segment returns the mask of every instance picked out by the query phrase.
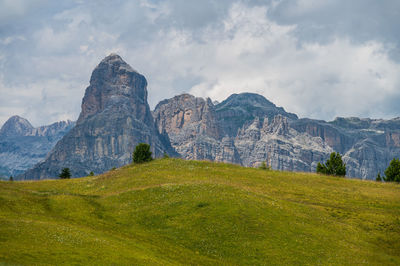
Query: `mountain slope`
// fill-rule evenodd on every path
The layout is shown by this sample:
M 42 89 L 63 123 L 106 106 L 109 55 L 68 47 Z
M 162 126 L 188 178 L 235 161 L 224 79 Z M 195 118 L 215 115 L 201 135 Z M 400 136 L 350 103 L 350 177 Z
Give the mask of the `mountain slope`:
M 4 124 L 0 130 L 0 177 L 6 177 L 19 175 L 39 162 L 45 159 L 48 153 L 56 144 L 75 124 L 75 122 L 69 121 L 63 121 L 54 123 L 50 125 L 35 128 L 25 119 L 18 116 L 13 116 Z
M 226 164 L 172 159 L 160 159 L 147 164 L 131 165 L 94 177 L 66 180 L 0 182 L 0 263 L 30 265 L 50 264 L 57 265 L 88 264 L 185 265 L 189 264 L 212 265 L 242 264 L 257 265 L 283 265 L 287 264 L 308 265 L 322 264 L 341 265 L 371 264 L 376 265 L 400 265 L 400 185 L 388 184 L 322 176 L 314 174 L 267 171 Z
M 290 120 L 294 120 L 298 119 L 296 114 L 288 113 L 281 107 L 278 107 L 261 95 L 253 93 L 242 93 L 238 94 L 233 94 L 221 103 L 217 104 L 215 108 L 218 117 L 218 121 L 221 125 L 225 135 L 236 137 L 238 129 L 242 128 L 245 124 L 250 122 L 256 118 L 261 118 L 268 117 L 271 121 L 276 115 L 280 115 L 289 118 Z
M 147 82 L 144 76 L 135 71 L 119 56 L 115 54 L 111 54 L 102 60 L 93 72 L 82 102 L 82 110 L 75 127 L 57 143 L 44 162 L 38 164 L 32 169 L 23 174 L 23 179 L 36 179 L 57 177 L 63 167 L 71 168 L 71 172 L 74 177 L 85 176 L 91 172 L 102 173 L 114 167 L 119 167 L 130 162 L 132 152 L 137 144 L 143 142 L 151 145 L 153 156 L 160 157 L 165 153 L 175 154 L 167 138 L 158 134 L 147 100 Z
M 155 108 L 153 112 L 154 119 L 160 134 L 167 134 L 175 150 L 180 154 L 181 158 L 199 160 L 209 160 L 223 162 L 240 163 L 239 155 L 233 144 L 233 140 L 227 136 L 224 136 L 222 129 L 221 124 L 217 122 L 217 116 L 214 105 L 209 98 L 205 99 L 186 94 L 182 94 L 160 102 Z
M 304 118 L 300 119 L 294 114 L 288 113 L 282 108 L 275 105 L 262 96 L 254 93 L 231 94 L 224 102 L 214 105 L 209 99 L 207 100 L 187 94 L 180 95 L 160 102 L 156 107 L 153 113 L 159 132 L 168 135 L 176 151 L 185 159 L 205 159 L 214 161 L 235 163 L 247 166 L 257 166 L 265 162 L 274 169 L 278 170 L 314 172 L 318 162 L 326 161 L 332 151 L 341 153 L 347 166 L 347 176 L 357 178 L 374 180 L 378 172 L 383 173 L 391 160 L 400 157 L 400 118 L 389 120 L 381 120 L 353 118 L 338 118 L 331 122 Z

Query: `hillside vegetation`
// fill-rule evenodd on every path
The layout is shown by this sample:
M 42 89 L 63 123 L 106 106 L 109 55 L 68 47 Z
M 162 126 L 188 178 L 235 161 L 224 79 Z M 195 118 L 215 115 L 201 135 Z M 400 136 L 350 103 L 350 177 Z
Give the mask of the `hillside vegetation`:
M 400 185 L 330 177 L 307 173 L 296 173 L 260 170 L 228 164 L 170 159 L 161 159 L 144 164 L 127 166 L 99 176 L 78 179 L 16 182 L 0 181 L 0 263 L 29 265 L 38 264 L 107 264 L 171 265 L 180 264 L 223 265 L 245 264 L 249 265 L 264 264 L 335 264 L 346 265 L 353 264 L 400 265 Z

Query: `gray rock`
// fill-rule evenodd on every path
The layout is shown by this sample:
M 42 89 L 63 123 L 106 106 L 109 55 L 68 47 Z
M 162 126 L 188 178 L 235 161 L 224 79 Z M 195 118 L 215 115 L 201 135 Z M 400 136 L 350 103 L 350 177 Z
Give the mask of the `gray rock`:
M 28 169 L 32 167 L 39 162 L 45 159 L 48 153 L 56 144 L 75 124 L 75 122 L 69 121 L 65 121 L 54 123 L 48 126 L 42 126 L 38 128 L 34 128 L 26 119 L 15 116 L 9 119 L 3 126 L 0 131 L 0 176 L 5 177 L 14 176 L 21 174 Z
M 240 94 L 234 94 L 230 96 L 225 100 L 216 106 L 217 119 L 225 135 L 232 137 L 236 136 L 239 128 L 240 128 L 245 124 L 257 117 L 261 117 L 262 118 L 267 117 L 271 119 L 279 114 L 283 116 L 287 117 L 291 120 L 296 120 L 297 116 L 291 113 L 287 113 L 282 107 L 278 107 L 269 101 L 264 97 L 260 95 L 252 93 L 242 93 Z
M 29 135 L 34 128 L 29 122 L 29 121 L 21 117 L 17 116 L 11 116 L 2 127 L 0 130 L 0 137 L 2 138 L 12 136 L 10 137 L 19 136 L 24 136 Z
M 156 129 L 147 100 L 147 82 L 145 77 L 135 71 L 116 54 L 112 54 L 103 60 L 93 71 L 90 81 L 90 85 L 86 90 L 82 103 L 82 110 L 75 127 L 57 143 L 44 162 L 38 164 L 23 175 L 23 179 L 32 179 L 55 178 L 65 166 L 70 168 L 73 178 L 87 175 L 92 171 L 96 173 L 102 173 L 114 167 L 119 167 L 131 162 L 131 155 L 136 145 L 143 142 L 150 144 L 154 157 L 161 157 L 165 152 L 175 156 L 174 151 L 170 145 L 167 136 L 161 136 Z
M 250 93 L 232 95 L 215 107 L 210 100 L 206 100 L 186 94 L 163 101 L 156 107 L 154 114 L 159 132 L 165 132 L 169 137 L 175 149 L 185 159 L 204 159 L 236 163 L 253 167 L 265 162 L 274 169 L 294 171 L 301 171 L 314 172 L 318 162 L 323 162 L 327 160 L 331 152 L 340 152 L 347 166 L 347 176 L 365 179 L 374 179 L 378 172 L 383 173 L 393 157 L 400 157 L 400 118 L 389 120 L 380 120 L 353 118 L 338 118 L 331 122 L 308 119 L 298 119 L 296 115 L 285 112 L 283 108 L 277 107 L 262 96 Z
M 331 122 L 308 119 L 301 119 L 270 102 L 262 96 L 252 93 L 233 94 L 222 102 L 215 105 L 210 99 L 204 99 L 185 94 L 160 102 L 152 113 L 147 102 L 147 80 L 134 70 L 117 55 L 113 54 L 104 59 L 94 70 L 82 103 L 82 110 L 75 127 L 59 141 L 44 161 L 22 176 L 26 179 L 34 179 L 56 177 L 63 167 L 69 167 L 75 177 L 87 175 L 90 171 L 101 173 L 113 167 L 121 166 L 130 162 L 133 149 L 140 142 L 150 143 L 154 156 L 161 156 L 164 152 L 187 159 L 220 161 L 255 167 L 265 162 L 274 169 L 296 171 L 314 172 L 318 162 L 326 161 L 332 151 L 341 153 L 347 166 L 348 176 L 366 179 L 374 179 L 378 172 L 383 173 L 392 158 L 400 156 L 400 117 L 391 120 L 354 118 L 338 118 Z M 6 124 L 0 132 L 0 136 L 47 137 L 55 135 L 59 136 L 57 128 L 42 128 L 34 129 L 26 120 L 16 117 L 11 122 Z M 16 150 L 21 148 L 8 146 L 5 150 Z M 43 153 L 38 157 L 43 158 Z
M 156 107 L 153 113 L 157 127 L 159 132 L 168 134 L 170 140 L 172 145 L 182 158 L 198 160 L 209 160 L 227 162 L 240 163 L 240 159 L 231 139 L 228 137 L 222 138 L 222 131 L 217 122 L 215 108 L 210 99 L 205 100 L 201 98 L 197 98 L 188 94 L 182 94 L 171 99 L 165 100 L 159 103 Z

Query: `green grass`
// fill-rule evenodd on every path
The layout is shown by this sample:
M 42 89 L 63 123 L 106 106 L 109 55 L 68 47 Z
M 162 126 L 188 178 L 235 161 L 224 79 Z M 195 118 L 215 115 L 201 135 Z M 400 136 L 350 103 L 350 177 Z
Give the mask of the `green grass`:
M 400 265 L 400 185 L 388 184 L 322 176 L 314 174 L 271 171 L 241 167 L 227 164 L 171 159 L 162 159 L 144 164 L 127 166 L 99 176 L 67 180 L 55 180 L 23 182 L 0 182 L 0 263 L 30 265 L 51 264 L 154 265 L 196 264 L 203 265 L 258 265 L 263 264 L 328 265 Z

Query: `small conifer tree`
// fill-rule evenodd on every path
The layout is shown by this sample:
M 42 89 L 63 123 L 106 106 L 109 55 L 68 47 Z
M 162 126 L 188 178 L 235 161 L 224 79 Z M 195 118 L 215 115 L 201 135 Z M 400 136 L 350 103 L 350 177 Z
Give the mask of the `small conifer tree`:
M 318 163 L 316 170 L 317 174 L 318 173 L 329 175 L 340 176 L 345 176 L 346 174 L 346 164 L 343 163 L 341 155 L 338 153 L 332 152 L 334 153 L 331 153 L 330 157 L 325 164 Z
M 140 143 L 135 147 L 135 151 L 133 153 L 133 162 L 135 163 L 139 163 L 148 162 L 152 160 L 152 153 L 150 150 L 150 145 L 145 143 Z
M 9 181 L 13 181 L 13 176 L 10 176 L 9 179 Z
M 266 170 L 270 170 L 271 168 L 269 165 L 268 167 L 265 161 L 263 161 L 259 167 L 259 169 Z
M 92 170 L 89 174 L 89 176 L 94 176 L 94 172 Z
M 68 168 L 63 168 L 59 176 L 61 179 L 69 179 L 71 176 L 70 169 Z
M 376 178 L 377 183 L 378 182 L 382 182 L 382 177 L 380 173 L 379 172 Z
M 398 158 L 394 158 L 390 163 L 388 167 L 384 172 L 386 177 L 384 179 L 385 181 L 390 182 L 400 182 L 400 161 Z

